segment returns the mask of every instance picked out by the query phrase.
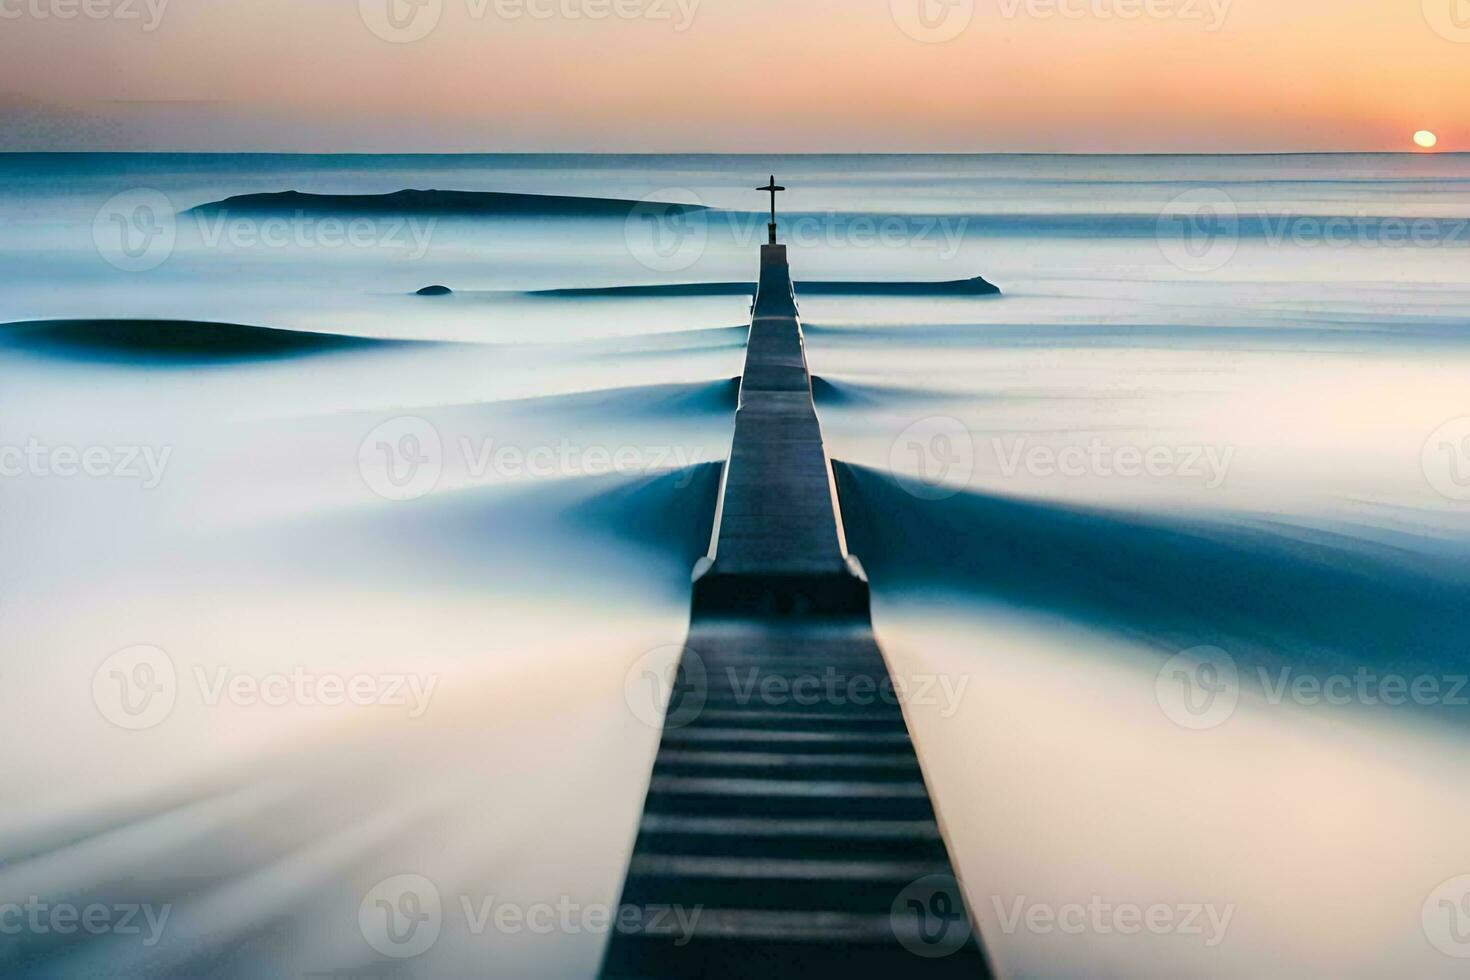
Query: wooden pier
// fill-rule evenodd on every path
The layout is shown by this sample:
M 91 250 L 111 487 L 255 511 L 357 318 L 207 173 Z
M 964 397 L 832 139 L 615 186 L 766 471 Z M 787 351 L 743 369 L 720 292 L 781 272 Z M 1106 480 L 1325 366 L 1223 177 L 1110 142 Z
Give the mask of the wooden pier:
M 813 401 L 801 330 L 784 245 L 764 245 L 730 459 L 724 474 L 710 555 L 696 569 L 689 639 L 674 682 L 663 734 L 621 899 L 630 927 L 615 930 L 602 964 L 605 977 L 989 977 L 990 969 L 958 884 L 898 697 L 870 623 L 867 579 L 846 549 L 836 492 Z

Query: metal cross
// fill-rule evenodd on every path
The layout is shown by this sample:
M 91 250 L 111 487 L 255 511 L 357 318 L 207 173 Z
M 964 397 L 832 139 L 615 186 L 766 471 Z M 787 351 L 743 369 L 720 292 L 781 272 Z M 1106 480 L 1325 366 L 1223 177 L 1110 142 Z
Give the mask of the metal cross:
M 769 192 L 771 196 L 770 222 L 768 226 L 769 236 L 769 244 L 776 245 L 776 193 L 787 190 L 784 186 L 776 185 L 773 173 L 767 186 L 757 187 L 757 190 Z

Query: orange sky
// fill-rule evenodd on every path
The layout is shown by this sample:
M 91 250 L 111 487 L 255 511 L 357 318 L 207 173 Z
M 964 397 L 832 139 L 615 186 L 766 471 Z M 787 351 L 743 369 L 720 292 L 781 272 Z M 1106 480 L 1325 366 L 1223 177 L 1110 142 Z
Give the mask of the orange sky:
M 806 151 L 1119 151 L 1408 150 L 1417 128 L 1437 131 L 1441 150 L 1470 149 L 1470 0 L 250 0 L 91 0 L 116 14 L 60 19 L 56 13 L 84 0 L 0 0 L 0 148 L 377 150 Z M 426 35 L 415 40 L 384 39 L 402 26 Z

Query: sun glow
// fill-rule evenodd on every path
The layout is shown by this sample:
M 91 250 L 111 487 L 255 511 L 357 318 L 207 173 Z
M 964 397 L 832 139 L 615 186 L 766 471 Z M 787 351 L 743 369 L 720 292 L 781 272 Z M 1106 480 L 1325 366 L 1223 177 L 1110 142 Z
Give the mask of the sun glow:
M 1431 149 L 1437 145 L 1438 139 L 1435 133 L 1427 130 L 1420 130 L 1414 134 L 1413 139 L 1418 146 L 1425 149 Z

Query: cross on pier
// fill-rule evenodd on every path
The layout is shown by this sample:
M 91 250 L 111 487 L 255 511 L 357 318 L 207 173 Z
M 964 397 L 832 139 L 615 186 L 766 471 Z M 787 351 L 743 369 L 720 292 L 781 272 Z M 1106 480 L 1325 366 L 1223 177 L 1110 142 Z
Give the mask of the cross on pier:
M 776 185 L 773 173 L 767 186 L 755 188 L 760 191 L 769 192 L 771 196 L 770 215 L 770 221 L 768 226 L 769 238 L 769 244 L 773 245 L 777 243 L 776 233 L 777 229 L 776 210 L 776 193 L 787 190 L 784 186 Z

